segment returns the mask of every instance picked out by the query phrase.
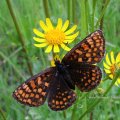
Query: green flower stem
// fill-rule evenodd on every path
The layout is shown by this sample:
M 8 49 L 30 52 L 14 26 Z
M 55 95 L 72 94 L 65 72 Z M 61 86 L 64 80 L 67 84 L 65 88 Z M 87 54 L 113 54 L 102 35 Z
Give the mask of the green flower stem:
M 68 0 L 68 19 L 71 23 L 72 19 L 72 12 L 73 14 L 72 9 L 73 11 L 72 7 L 72 3 L 73 1 L 72 0 Z
M 104 29 L 103 28 L 104 15 L 103 15 L 100 21 L 100 30 Z M 102 5 L 101 12 L 103 10 L 106 0 L 103 0 Z
M 100 98 L 94 102 L 84 113 L 80 116 L 79 120 L 81 120 L 87 113 L 91 112 L 96 105 L 103 100 L 101 99 L 103 98 Z M 106 95 L 110 90 L 113 86 L 117 79 L 120 75 L 120 70 L 118 71 L 117 72 L 113 80 L 112 81 L 112 82 L 105 92 L 104 91 L 103 97 L 107 96 Z
M 12 7 L 10 0 L 6 0 L 10 13 L 13 20 L 15 26 L 20 39 L 19 39 L 23 49 L 24 54 L 25 52 L 25 57 L 27 64 L 29 72 L 31 75 L 32 76 L 33 75 L 32 70 L 30 59 L 29 59 L 25 45 L 24 39 L 19 27 L 17 20 Z
M 75 112 L 77 108 L 77 102 L 74 106 L 72 111 L 71 120 L 74 120 L 75 116 L 75 113 L 77 112 Z
M 3 109 L 0 109 L 0 113 L 3 119 L 3 120 L 7 120 L 6 119 L 2 110 Z
M 48 0 L 43 0 L 44 11 L 47 18 L 51 18 L 50 17 L 48 6 Z
M 76 0 L 72 0 L 72 19 L 73 23 L 76 23 L 76 14 L 74 13 L 76 13 L 75 9 L 76 11 Z
M 92 17 L 91 15 L 92 19 L 91 17 L 92 21 L 92 31 L 94 31 L 94 25 L 95 13 L 96 6 L 97 0 L 93 0 L 92 13 Z
M 95 29 L 99 24 L 104 15 L 108 5 L 110 2 L 110 0 L 106 0 L 105 4 L 103 8 L 99 18 L 95 26 Z
M 87 30 L 87 25 L 88 25 L 86 21 L 86 0 L 82 0 L 81 2 L 79 1 L 80 6 L 81 10 L 80 9 L 81 13 L 81 31 L 82 29 L 81 34 L 81 38 L 84 38 L 86 35 L 88 31 Z
M 54 59 L 57 54 L 58 53 L 54 53 L 52 50 L 52 54 L 53 58 Z
M 66 111 L 63 111 L 63 116 L 65 120 L 66 120 L 67 115 L 66 117 Z
M 88 35 L 89 27 L 89 20 L 90 22 L 89 17 L 89 0 L 86 0 L 85 5 L 85 9 L 86 13 L 85 11 L 86 19 L 86 32 Z
M 87 109 L 87 98 L 85 97 L 83 101 L 83 108 L 85 109 L 82 109 L 82 113 L 84 113 Z M 88 118 L 87 113 L 84 117 L 85 120 L 89 119 Z

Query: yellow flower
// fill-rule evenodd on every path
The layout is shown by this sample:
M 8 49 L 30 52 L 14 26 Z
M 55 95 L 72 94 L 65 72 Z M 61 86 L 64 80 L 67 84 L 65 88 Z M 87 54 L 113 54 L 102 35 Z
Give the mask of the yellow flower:
M 77 25 L 75 25 L 71 28 L 67 30 L 67 29 L 69 25 L 69 21 L 67 19 L 63 25 L 62 24 L 62 19 L 60 18 L 59 17 L 58 22 L 55 28 L 54 26 L 53 26 L 50 19 L 48 18 L 46 18 L 46 25 L 41 19 L 39 23 L 41 28 L 42 28 L 44 32 L 40 32 L 39 30 L 35 29 L 33 29 L 33 31 L 37 37 L 33 37 L 34 40 L 40 43 L 41 44 L 34 44 L 34 46 L 39 47 L 47 47 L 45 51 L 47 53 L 51 52 L 53 50 L 54 53 L 60 52 L 60 51 L 59 47 L 61 46 L 64 50 L 68 51 L 71 49 L 64 44 L 69 43 L 70 43 L 78 36 L 79 32 L 74 33 L 75 29 L 76 31 Z
M 117 59 L 115 59 L 113 51 L 111 51 L 110 54 L 110 59 L 107 53 L 105 58 L 106 60 L 106 62 L 103 62 L 104 69 L 106 73 L 106 75 L 107 73 L 112 80 L 115 74 L 116 70 L 120 69 L 120 51 L 118 54 L 116 58 Z M 119 77 L 116 82 L 116 83 L 114 84 L 118 86 L 120 83 L 120 77 Z

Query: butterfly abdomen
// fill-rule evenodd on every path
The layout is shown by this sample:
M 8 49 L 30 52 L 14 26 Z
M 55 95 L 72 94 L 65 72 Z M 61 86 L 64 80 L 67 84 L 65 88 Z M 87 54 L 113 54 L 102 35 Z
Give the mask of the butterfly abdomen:
M 61 61 L 55 61 L 57 70 L 57 73 L 60 74 L 70 89 L 75 89 L 75 84 L 73 80 L 71 78 L 70 74 L 67 69 L 67 67 L 63 64 L 59 62 Z

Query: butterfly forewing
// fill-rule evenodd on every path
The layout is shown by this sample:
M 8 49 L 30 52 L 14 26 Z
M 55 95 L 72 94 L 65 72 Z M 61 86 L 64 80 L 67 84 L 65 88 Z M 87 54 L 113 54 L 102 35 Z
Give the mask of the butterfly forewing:
M 60 75 L 56 75 L 58 76 L 54 78 L 54 80 L 55 78 L 54 83 L 52 83 L 50 91 L 48 97 L 48 105 L 52 110 L 57 111 L 64 110 L 71 106 L 76 99 L 76 95 L 67 85 L 64 80 L 62 75 L 58 74 Z
M 52 80 L 51 77 L 52 79 L 52 73 L 53 75 L 54 68 L 49 68 L 44 71 L 32 77 L 25 82 L 16 89 L 13 93 L 13 97 L 18 101 L 23 104 L 31 106 L 38 106 L 42 105 L 45 101 L 47 96 L 50 84 Z
M 86 92 L 91 90 L 97 87 L 99 84 L 101 80 L 102 74 L 100 68 L 94 65 L 87 64 L 83 64 L 77 63 L 75 64 L 71 64 L 69 68 L 68 69 L 69 72 L 73 81 L 74 81 L 77 87 L 82 91 Z
M 68 61 L 72 61 L 82 63 L 87 63 L 92 64 L 100 62 L 100 61 L 103 57 L 105 52 L 105 42 L 103 34 L 101 30 L 98 30 L 93 33 L 87 36 L 84 40 L 79 43 L 66 54 L 62 61 L 63 63 L 67 64 Z

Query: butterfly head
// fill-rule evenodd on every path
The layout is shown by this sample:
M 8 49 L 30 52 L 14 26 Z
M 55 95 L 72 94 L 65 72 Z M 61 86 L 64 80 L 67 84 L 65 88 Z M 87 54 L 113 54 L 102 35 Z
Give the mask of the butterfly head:
M 55 65 L 58 66 L 62 63 L 58 60 L 55 60 Z
M 64 66 L 59 60 L 55 60 L 55 64 L 57 69 L 60 73 L 63 72 L 64 72 Z

